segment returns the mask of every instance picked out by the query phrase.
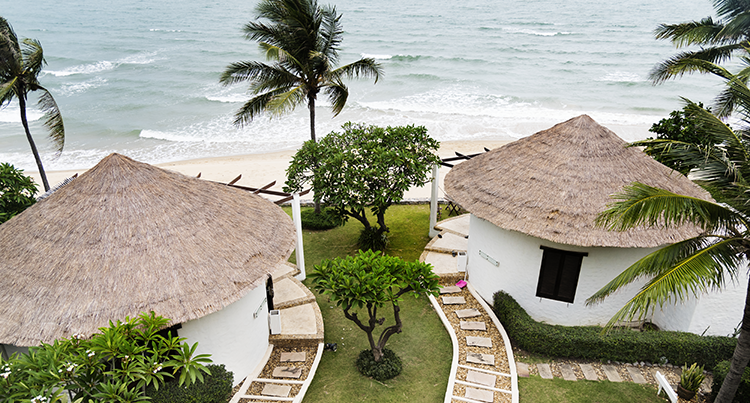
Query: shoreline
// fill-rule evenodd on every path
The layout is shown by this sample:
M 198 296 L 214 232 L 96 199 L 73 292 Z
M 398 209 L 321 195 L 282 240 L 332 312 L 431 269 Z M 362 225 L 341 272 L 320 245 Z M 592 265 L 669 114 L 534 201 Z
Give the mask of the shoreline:
M 236 184 L 244 186 L 259 188 L 276 181 L 270 190 L 281 191 L 286 177 L 286 169 L 297 150 L 285 150 L 266 153 L 192 159 L 154 164 L 159 167 L 195 177 L 200 173 L 202 179 L 226 183 L 241 175 L 243 176 Z M 466 154 L 483 152 L 485 147 L 493 149 L 512 142 L 512 140 L 461 140 L 441 142 L 438 154 L 441 158 L 455 157 L 455 152 Z M 47 171 L 47 177 L 51 187 L 76 174 L 82 174 L 92 167 L 80 169 L 52 171 Z M 411 188 L 404 195 L 404 199 L 429 199 L 431 195 L 431 188 L 429 183 L 423 186 Z M 24 173 L 32 177 L 39 186 L 40 193 L 44 193 L 40 177 L 37 171 L 29 171 Z M 442 195 L 443 179 L 450 169 L 446 167 L 440 167 L 440 192 Z

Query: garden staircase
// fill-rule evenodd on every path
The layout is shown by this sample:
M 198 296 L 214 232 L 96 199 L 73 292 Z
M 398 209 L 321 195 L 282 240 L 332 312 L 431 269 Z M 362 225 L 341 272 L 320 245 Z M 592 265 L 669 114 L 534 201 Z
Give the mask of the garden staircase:
M 324 329 L 322 315 L 312 292 L 295 277 L 300 273 L 296 266 L 286 263 L 281 263 L 272 274 L 274 286 L 274 308 L 280 312 L 281 333 L 269 336 L 269 347 L 261 363 L 244 381 L 229 403 L 282 402 L 301 402 L 308 387 L 312 380 L 323 352 Z

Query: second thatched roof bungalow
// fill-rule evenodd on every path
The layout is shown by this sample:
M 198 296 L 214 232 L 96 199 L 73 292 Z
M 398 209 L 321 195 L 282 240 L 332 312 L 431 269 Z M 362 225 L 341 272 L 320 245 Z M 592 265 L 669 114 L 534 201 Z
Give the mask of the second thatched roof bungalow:
M 467 271 L 471 282 L 485 299 L 490 300 L 496 291 L 502 290 L 512 295 L 534 319 L 554 324 L 569 325 L 605 324 L 644 283 L 632 285 L 611 296 L 600 305 L 585 307 L 585 300 L 633 263 L 660 247 L 698 235 L 698 229 L 690 226 L 666 230 L 661 228 L 638 228 L 625 232 L 614 232 L 595 226 L 595 219 L 612 200 L 610 195 L 622 192 L 623 186 L 638 182 L 701 198 L 709 198 L 708 194 L 685 177 L 654 160 L 636 148 L 628 148 L 626 142 L 588 116 L 582 115 L 456 165 L 445 178 L 445 189 L 449 197 L 471 213 Z M 725 290 L 658 309 L 649 320 L 664 329 L 727 336 L 736 326 L 744 304 L 744 288 L 728 284 Z
M 240 377 L 252 371 L 266 351 L 269 334 L 265 284 L 268 274 L 289 258 L 295 242 L 294 227 L 288 215 L 276 205 L 258 196 L 223 185 L 193 178 L 135 161 L 122 155 L 112 154 L 75 180 L 0 226 L 0 343 L 8 354 L 13 347 L 31 346 L 76 334 L 91 335 L 112 320 L 120 320 L 151 311 L 172 320 L 172 324 L 182 326 L 176 332 L 191 343 L 199 342 L 199 353 L 210 353 L 214 362 L 221 363 Z

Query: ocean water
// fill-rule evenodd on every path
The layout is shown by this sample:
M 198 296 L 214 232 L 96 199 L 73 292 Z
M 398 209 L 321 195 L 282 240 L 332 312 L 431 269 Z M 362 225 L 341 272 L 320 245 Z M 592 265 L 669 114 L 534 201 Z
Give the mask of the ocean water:
M 709 76 L 689 76 L 654 87 L 646 77 L 653 66 L 676 52 L 668 42 L 654 40 L 652 31 L 660 23 L 675 23 L 713 15 L 710 0 L 591 0 L 485 1 L 412 0 L 408 1 L 332 0 L 342 17 L 345 34 L 339 61 L 346 64 L 366 55 L 380 60 L 386 73 L 380 82 L 349 81 L 350 95 L 346 110 L 334 119 L 324 102 L 319 102 L 316 125 L 319 136 L 336 129 L 349 120 L 379 125 L 423 124 L 437 140 L 516 139 L 585 112 L 629 141 L 646 137 L 648 126 L 681 107 L 680 96 L 707 103 L 719 92 L 721 82 Z M 0 12 L 20 36 L 41 40 L 47 62 L 39 80 L 56 98 L 66 125 L 66 145 L 61 155 L 55 155 L 41 125 L 41 114 L 30 108 L 32 131 L 47 170 L 88 168 L 110 153 L 118 152 L 148 163 L 294 149 L 310 137 L 305 105 L 279 118 L 260 117 L 242 129 L 232 125 L 233 114 L 249 96 L 246 85 L 220 86 L 218 77 L 228 64 L 242 60 L 262 60 L 255 43 L 245 40 L 240 28 L 254 17 L 255 1 L 159 0 L 79 0 L 75 2 L 36 0 L 31 7 L 27 2 L 4 0 Z M 31 171 L 36 168 L 20 122 L 17 103 L 0 110 L 0 160 Z

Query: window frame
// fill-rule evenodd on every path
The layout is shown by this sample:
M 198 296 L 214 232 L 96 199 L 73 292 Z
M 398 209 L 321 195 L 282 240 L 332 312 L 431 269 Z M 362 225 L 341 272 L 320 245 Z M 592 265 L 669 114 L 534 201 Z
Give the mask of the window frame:
M 574 303 L 574 302 L 583 261 L 583 258 L 588 256 L 588 252 L 580 252 L 570 251 L 544 246 L 539 247 L 544 251 L 541 260 L 536 292 L 537 297 L 549 299 L 569 303 Z M 551 253 L 556 253 L 561 255 L 556 272 L 558 276 L 555 278 L 554 293 L 550 294 L 542 291 L 543 280 L 547 280 L 547 276 L 552 276 L 549 272 L 549 258 L 548 251 Z M 572 291 L 572 297 L 560 296 L 560 288 L 563 277 L 571 275 L 571 268 L 565 269 L 566 258 L 572 258 L 576 259 L 575 272 L 573 275 L 574 285 Z

